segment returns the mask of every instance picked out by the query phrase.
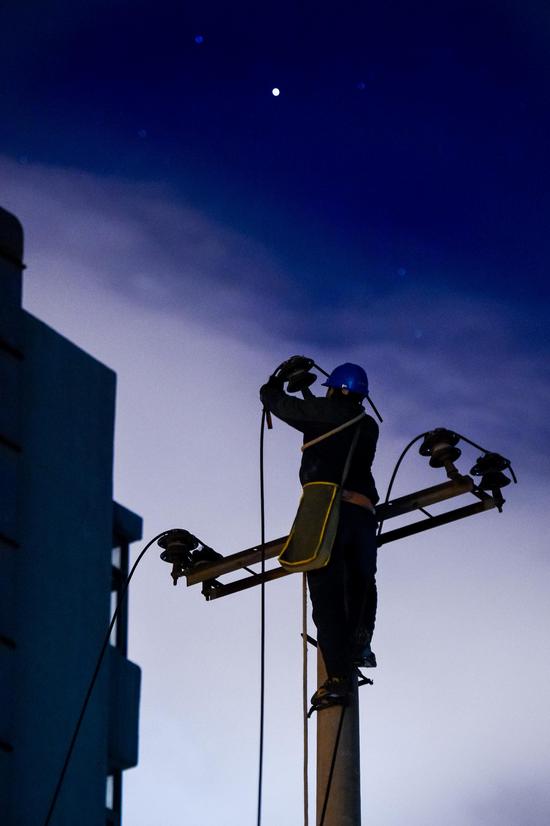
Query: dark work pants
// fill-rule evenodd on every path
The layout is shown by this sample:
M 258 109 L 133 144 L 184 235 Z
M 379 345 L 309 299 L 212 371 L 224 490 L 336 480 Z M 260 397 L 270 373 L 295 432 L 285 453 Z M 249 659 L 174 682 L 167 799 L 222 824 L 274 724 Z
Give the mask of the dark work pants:
M 308 572 L 307 577 L 313 608 L 313 619 L 317 629 L 317 636 L 329 677 L 346 676 L 350 673 L 353 654 L 358 640 L 369 640 L 374 628 L 377 604 L 376 573 L 377 551 L 376 536 L 377 520 L 371 512 L 355 504 L 341 502 L 339 526 L 330 561 L 326 567 Z

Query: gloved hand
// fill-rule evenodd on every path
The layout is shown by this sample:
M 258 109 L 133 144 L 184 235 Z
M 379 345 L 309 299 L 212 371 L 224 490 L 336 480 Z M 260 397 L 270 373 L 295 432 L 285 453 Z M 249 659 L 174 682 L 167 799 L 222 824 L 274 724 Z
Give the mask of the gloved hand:
M 286 381 L 294 374 L 300 371 L 308 371 L 313 367 L 314 363 L 313 359 L 300 355 L 294 355 L 282 363 L 275 372 Z
M 263 387 L 279 390 L 284 390 L 284 380 L 280 376 L 275 373 L 273 373 L 269 378 L 267 382 Z

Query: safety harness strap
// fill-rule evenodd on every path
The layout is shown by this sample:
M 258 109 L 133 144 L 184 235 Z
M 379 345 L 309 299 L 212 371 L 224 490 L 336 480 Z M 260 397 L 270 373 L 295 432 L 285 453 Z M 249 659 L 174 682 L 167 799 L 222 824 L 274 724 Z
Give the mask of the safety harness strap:
M 358 422 L 368 414 L 363 410 L 359 415 L 322 435 L 302 445 L 301 449 L 302 453 L 306 449 L 330 437 L 352 425 Z
M 355 431 L 353 438 L 346 460 L 342 476 L 340 487 L 342 490 L 346 481 L 349 471 L 354 451 L 358 441 L 360 432 L 360 427 L 358 426 Z

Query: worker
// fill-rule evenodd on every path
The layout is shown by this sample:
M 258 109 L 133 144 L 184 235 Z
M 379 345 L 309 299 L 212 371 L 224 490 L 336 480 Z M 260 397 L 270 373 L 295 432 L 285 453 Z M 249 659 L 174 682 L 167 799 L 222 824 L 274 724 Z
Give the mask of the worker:
M 352 425 L 304 450 L 300 470 L 300 484 L 323 481 L 341 483 L 344 467 L 356 429 L 361 428 L 342 493 L 338 528 L 329 563 L 325 567 L 308 571 L 307 576 L 313 611 L 313 617 L 328 676 L 312 697 L 312 707 L 319 709 L 332 705 L 346 703 L 350 689 L 350 679 L 356 667 L 376 667 L 376 658 L 371 646 L 377 606 L 376 570 L 377 552 L 375 506 L 379 499 L 371 471 L 379 431 L 377 422 L 366 413 L 357 425 Z M 302 389 L 303 400 L 284 392 L 284 381 L 274 373 L 259 392 L 265 409 L 304 434 L 304 444 L 361 414 L 363 400 L 368 394 L 368 376 L 360 365 L 345 363 L 335 368 L 323 384 L 327 389 L 325 397 L 317 397 L 307 388 Z

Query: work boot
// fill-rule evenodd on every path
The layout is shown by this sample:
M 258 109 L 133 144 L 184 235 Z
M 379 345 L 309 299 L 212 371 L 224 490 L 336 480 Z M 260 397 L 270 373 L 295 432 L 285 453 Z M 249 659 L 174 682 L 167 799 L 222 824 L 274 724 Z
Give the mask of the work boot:
M 353 663 L 356 667 L 361 668 L 377 667 L 376 654 L 372 651 L 370 643 L 366 643 L 365 645 L 358 647 L 355 651 L 353 659 Z
M 335 705 L 346 705 L 349 694 L 349 683 L 348 679 L 341 677 L 330 677 L 317 690 L 311 698 L 312 709 L 318 710 Z
M 361 629 L 356 632 L 352 658 L 353 664 L 357 667 L 377 667 L 376 657 L 371 647 L 372 631 Z
M 202 546 L 201 548 L 192 552 L 191 557 L 191 562 L 193 567 L 200 565 L 213 563 L 223 558 L 223 555 L 215 551 L 211 548 L 207 546 Z

